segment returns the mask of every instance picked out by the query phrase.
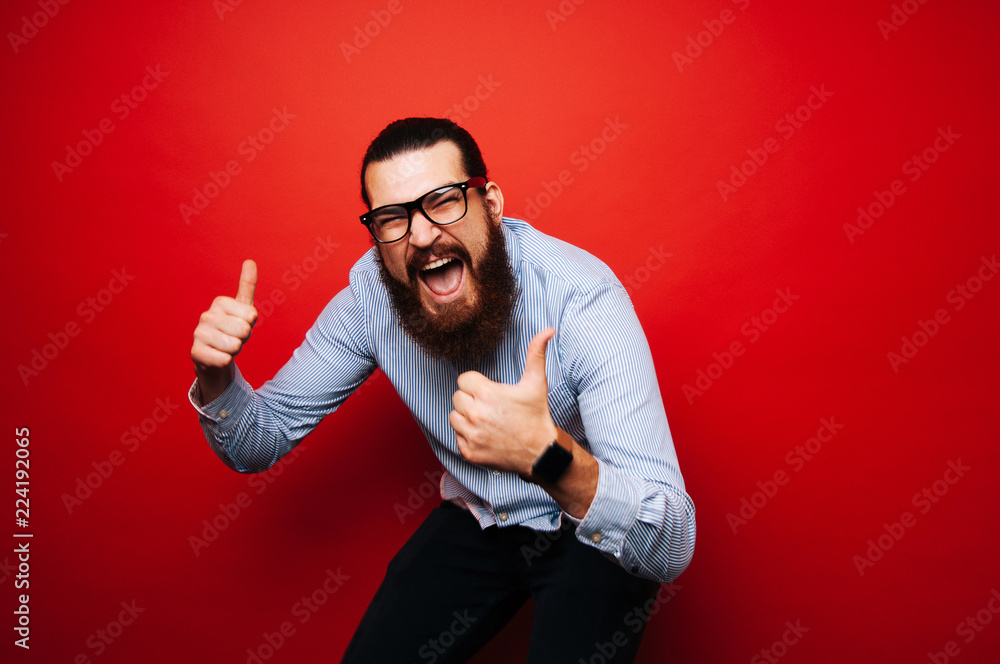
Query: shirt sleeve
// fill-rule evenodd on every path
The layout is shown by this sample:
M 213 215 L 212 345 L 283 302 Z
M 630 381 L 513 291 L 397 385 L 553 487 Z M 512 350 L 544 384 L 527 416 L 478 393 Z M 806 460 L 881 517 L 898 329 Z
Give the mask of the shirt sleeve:
M 191 387 L 188 398 L 199 414 L 200 423 L 211 448 L 230 468 L 243 473 L 261 472 L 269 468 L 295 447 L 324 417 L 337 409 L 373 372 L 377 366 L 367 338 L 364 312 L 352 287 L 347 287 L 332 299 L 307 333 L 302 344 L 279 372 L 256 391 L 248 384 L 237 367 L 234 379 L 222 394 L 209 404 L 203 406 L 197 380 Z
M 584 441 L 573 435 L 598 460 L 599 476 L 595 498 L 583 519 L 570 518 L 576 525 L 577 539 L 597 549 L 635 576 L 663 582 L 672 581 L 686 569 L 693 554 L 696 532 L 694 503 L 686 492 L 663 405 L 648 343 L 623 286 L 606 282 L 596 289 L 578 295 L 568 308 L 560 326 L 557 344 L 570 386 L 577 392 Z

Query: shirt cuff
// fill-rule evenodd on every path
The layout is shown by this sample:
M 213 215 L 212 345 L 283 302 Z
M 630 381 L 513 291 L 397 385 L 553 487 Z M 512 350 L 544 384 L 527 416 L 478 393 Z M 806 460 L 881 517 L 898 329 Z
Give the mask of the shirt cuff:
M 242 413 L 247 407 L 252 399 L 254 390 L 243 377 L 237 365 L 235 369 L 234 378 L 222 394 L 208 404 L 202 404 L 202 397 L 197 378 L 193 383 L 188 394 L 190 402 L 202 419 L 203 424 L 208 424 L 219 431 L 224 432 L 235 426 Z
M 580 520 L 564 513 L 571 521 L 577 524 L 576 535 L 579 540 L 602 551 L 620 559 L 625 539 L 636 519 L 641 504 L 641 492 L 631 479 L 603 460 L 597 459 L 599 470 L 598 484 L 595 496 L 584 518 Z

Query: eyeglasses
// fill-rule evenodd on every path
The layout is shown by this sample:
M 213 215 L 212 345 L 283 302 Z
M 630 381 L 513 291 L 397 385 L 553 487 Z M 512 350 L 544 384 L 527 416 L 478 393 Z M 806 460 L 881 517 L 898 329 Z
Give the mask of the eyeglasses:
M 402 239 L 410 232 L 413 210 L 419 210 L 433 223 L 439 225 L 449 225 L 462 219 L 467 212 L 467 189 L 484 187 L 488 181 L 482 177 L 474 177 L 465 182 L 446 185 L 429 192 L 411 202 L 382 206 L 360 216 L 361 222 L 367 227 L 375 241 L 382 243 L 392 243 Z

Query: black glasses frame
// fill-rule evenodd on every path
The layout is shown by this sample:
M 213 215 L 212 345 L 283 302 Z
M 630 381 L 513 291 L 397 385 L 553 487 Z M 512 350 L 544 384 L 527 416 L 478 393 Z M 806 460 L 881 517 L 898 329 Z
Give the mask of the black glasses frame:
M 487 178 L 475 177 L 463 182 L 443 185 L 424 194 L 419 198 L 409 202 L 389 204 L 372 210 L 365 214 L 360 216 L 360 221 L 368 230 L 374 240 L 381 244 L 388 244 L 400 241 L 409 234 L 412 223 L 412 214 L 414 210 L 420 210 L 429 221 L 440 226 L 450 225 L 459 221 L 468 213 L 467 189 L 472 188 L 483 188 L 488 182 Z M 466 210 L 459 218 L 452 221 L 443 223 L 433 220 L 423 205 L 424 200 L 432 194 L 439 192 L 443 189 L 458 186 L 462 192 Z M 371 215 L 381 210 L 395 207 L 403 207 L 407 214 L 407 229 L 398 239 L 387 241 L 380 240 L 371 229 Z

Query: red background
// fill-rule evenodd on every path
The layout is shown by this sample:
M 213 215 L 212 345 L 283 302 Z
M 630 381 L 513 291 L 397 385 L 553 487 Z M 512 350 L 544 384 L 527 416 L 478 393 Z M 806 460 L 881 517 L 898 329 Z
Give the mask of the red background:
M 3 656 L 42 662 L 241 661 L 290 619 L 296 630 L 268 662 L 337 661 L 391 558 L 437 500 L 427 501 L 401 523 L 395 512 L 439 465 L 391 387 L 379 374 L 303 442 L 303 453 L 261 492 L 211 454 L 187 400 L 191 331 L 215 295 L 235 293 L 241 260 L 252 256 L 260 266 L 259 305 L 280 289 L 239 364 L 256 387 L 281 367 L 367 245 L 356 179 L 363 150 L 383 125 L 401 116 L 450 114 L 475 135 L 506 198 L 506 212 L 600 256 L 627 284 L 652 348 L 682 470 L 698 511 L 698 539 L 693 563 L 648 626 L 638 662 L 746 662 L 775 643 L 792 620 L 810 630 L 791 646 L 772 649 L 786 662 L 924 662 L 954 640 L 961 664 L 997 661 L 1000 620 L 987 609 L 992 590 L 1000 590 L 996 509 L 999 281 L 986 281 L 971 299 L 953 295 L 1000 247 L 997 224 L 998 8 L 994 2 L 908 2 L 903 25 L 883 35 L 893 3 L 849 1 L 822 7 L 793 2 L 562 2 L 539 2 L 404 2 L 394 15 L 385 4 L 245 1 L 220 16 L 210 0 L 171 3 L 69 2 L 34 33 L 21 20 L 41 11 L 35 1 L 17 0 L 0 9 L 1 46 L 4 215 L 0 227 L 3 326 L 4 530 L 31 533 L 30 654 L 12 646 L 14 538 L 1 556 Z M 13 526 L 14 428 L 30 427 L 31 527 Z M 530 605 L 475 662 L 519 661 L 528 648 Z M 292 616 L 291 606 L 339 568 L 350 579 L 303 625 Z M 232 159 L 241 170 L 188 224 L 178 209 Z M 60 181 L 52 167 L 105 117 L 115 128 Z M 844 227 L 898 179 L 906 189 L 853 243 Z M 195 556 L 190 540 L 242 492 L 253 501 Z M 780 470 L 789 478 L 736 533 L 726 519 Z M 861 575 L 856 560 L 906 511 L 916 522 Z M 238 146 L 267 125 L 275 107 L 295 116 L 249 164 Z M 778 148 L 724 201 L 717 185 L 773 137 Z M 786 458 L 831 417 L 844 427 L 797 471 Z M 969 468 L 924 514 L 911 499 L 958 461 Z M 799 297 L 756 341 L 742 328 L 772 305 L 778 288 Z M 903 163 L 932 146 L 940 128 L 960 136 L 913 182 Z M 903 365 L 889 360 L 940 308 L 949 320 Z M 169 73 L 122 119 L 111 103 L 142 83 L 147 65 Z M 807 102 L 812 85 L 832 93 L 789 138 L 775 123 Z M 117 618 L 124 600 L 145 610 L 98 656 L 95 635 Z M 21 373 L 70 322 L 78 326 L 37 375 Z M 97 313 L 86 308 L 122 269 L 134 278 Z M 376 17 L 392 19 L 354 53 L 343 50 Z M 102 483 L 77 505 L 64 502 L 88 476 Z M 701 369 L 718 377 L 701 396 L 685 396 Z M 736 340 L 745 351 L 727 368 L 709 366 Z M 959 622 L 977 614 L 991 620 L 978 631 L 956 632 Z M 324 260 L 314 260 L 318 237 L 340 245 Z M 607 119 L 622 123 L 612 143 L 598 141 Z M 157 398 L 181 406 L 158 424 Z M 580 147 L 603 150 L 581 172 Z M 145 424 L 148 436 L 137 446 L 128 432 Z M 573 180 L 559 190 L 552 184 L 564 169 Z M 696 56 L 678 66 L 675 51 Z

